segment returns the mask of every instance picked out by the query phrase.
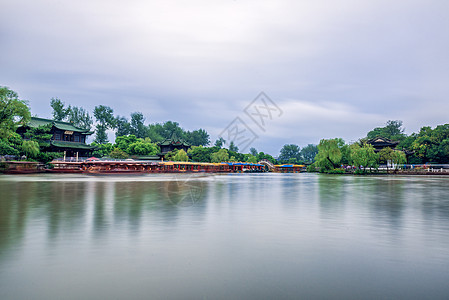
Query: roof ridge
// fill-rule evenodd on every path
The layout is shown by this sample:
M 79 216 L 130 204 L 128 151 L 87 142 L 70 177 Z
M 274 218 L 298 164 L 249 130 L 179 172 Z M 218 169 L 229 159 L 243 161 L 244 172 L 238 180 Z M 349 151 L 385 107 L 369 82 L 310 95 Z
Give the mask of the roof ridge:
M 86 131 L 90 131 L 90 129 L 88 128 L 84 128 L 76 126 L 73 123 L 64 121 L 59 121 L 51 119 L 44 118 L 38 117 L 31 117 L 31 119 L 35 119 L 44 121 L 48 121 L 50 123 L 54 123 L 54 124 L 58 123 L 64 125 L 70 125 L 78 129 Z

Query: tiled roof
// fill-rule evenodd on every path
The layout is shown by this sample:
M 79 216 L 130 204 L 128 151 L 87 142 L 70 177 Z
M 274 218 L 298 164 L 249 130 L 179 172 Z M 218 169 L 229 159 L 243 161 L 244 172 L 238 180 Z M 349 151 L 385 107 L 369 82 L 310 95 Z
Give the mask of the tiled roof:
M 389 139 L 381 137 L 378 137 L 371 139 L 366 142 L 374 146 L 395 146 L 400 143 L 398 142 L 400 141 L 393 141 Z
M 91 134 L 94 132 L 91 132 L 87 129 L 79 128 L 68 122 L 56 121 L 50 119 L 46 119 L 42 118 L 32 117 L 30 121 L 27 125 L 27 126 L 35 128 L 37 127 L 46 125 L 51 124 L 57 128 L 61 130 L 71 131 L 78 132 L 85 134 Z
M 95 146 L 90 146 L 86 144 L 82 143 L 71 142 L 63 141 L 51 141 L 51 145 L 55 147 L 62 148 L 71 148 L 80 149 L 91 150 L 95 149 Z
M 190 144 L 186 142 L 181 138 L 178 137 L 176 133 L 177 132 L 173 132 L 171 138 L 167 139 L 166 139 L 157 145 L 161 146 L 176 145 L 183 145 L 188 147 L 191 146 Z

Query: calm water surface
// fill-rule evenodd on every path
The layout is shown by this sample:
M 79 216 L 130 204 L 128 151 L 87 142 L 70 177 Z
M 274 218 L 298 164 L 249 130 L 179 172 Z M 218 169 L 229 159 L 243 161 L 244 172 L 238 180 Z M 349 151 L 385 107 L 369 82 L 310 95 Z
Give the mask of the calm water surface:
M 66 175 L 0 176 L 0 299 L 295 299 L 300 298 L 337 299 L 449 299 L 449 178 L 423 177 L 362 177 L 309 174 L 237 174 L 210 176 L 167 175 L 154 175 L 125 177 Z

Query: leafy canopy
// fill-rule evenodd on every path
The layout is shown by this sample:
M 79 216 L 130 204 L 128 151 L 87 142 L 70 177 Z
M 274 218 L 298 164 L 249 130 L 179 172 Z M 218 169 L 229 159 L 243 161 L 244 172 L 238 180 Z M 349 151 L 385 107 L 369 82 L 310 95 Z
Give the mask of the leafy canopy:
M 331 170 L 339 166 L 342 157 L 342 153 L 340 147 L 342 147 L 341 143 L 342 139 L 322 139 L 317 147 L 318 149 L 318 153 L 315 158 L 316 162 L 315 161 L 316 166 L 320 168 L 320 171 L 324 171 Z
M 292 144 L 287 144 L 282 147 L 278 160 L 278 161 L 282 163 L 298 163 L 302 161 L 300 153 L 300 148 L 298 145 Z
M 29 108 L 26 101 L 19 99 L 18 94 L 6 87 L 0 87 L 0 137 L 7 137 L 14 133 L 18 126 L 19 125 L 24 125 L 30 121 L 31 116 Z

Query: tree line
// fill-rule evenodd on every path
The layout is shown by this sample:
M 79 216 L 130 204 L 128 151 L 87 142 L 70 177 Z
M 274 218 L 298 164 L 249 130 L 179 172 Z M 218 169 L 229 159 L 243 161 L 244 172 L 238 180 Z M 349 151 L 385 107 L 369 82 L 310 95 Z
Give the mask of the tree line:
M 168 121 L 164 123 L 156 123 L 145 125 L 146 120 L 142 112 L 132 112 L 129 119 L 123 116 L 115 115 L 113 108 L 103 105 L 99 105 L 94 107 L 93 115 L 96 121 L 94 142 L 98 144 L 104 144 L 108 143 L 107 130 L 114 130 L 116 137 L 129 135 L 133 135 L 137 138 L 148 139 L 155 143 L 160 142 L 170 137 L 174 133 L 190 144 L 196 146 L 205 146 L 210 144 L 210 138 L 208 133 L 203 129 L 199 129 L 191 131 L 185 130 L 181 127 L 178 122 Z M 83 128 L 90 129 L 94 123 L 92 117 L 84 108 L 68 105 L 58 98 L 52 98 L 50 104 L 52 110 L 53 119 L 57 121 L 64 121 L 69 122 L 78 127 Z
M 114 110 L 110 106 L 101 105 L 95 106 L 92 116 L 84 107 L 68 105 L 58 98 L 51 98 L 50 104 L 54 121 L 67 121 L 78 127 L 93 130 L 95 134 L 93 145 L 97 146 L 94 155 L 122 158 L 132 156 L 155 155 L 161 151 L 156 144 L 170 137 L 174 133 L 192 146 L 188 153 L 176 151 L 167 154 L 166 159 L 190 160 L 200 162 L 235 161 L 256 162 L 266 158 L 275 164 L 311 164 L 321 170 L 328 171 L 337 169 L 342 165 L 353 165 L 366 169 L 387 162 L 404 163 L 403 152 L 409 153 L 408 160 L 409 164 L 432 163 L 449 163 L 449 124 L 441 125 L 432 128 L 428 126 L 421 128 L 419 132 L 405 135 L 402 121 L 390 120 L 382 127 L 375 128 L 357 142 L 347 145 L 342 138 L 323 140 L 317 145 L 310 144 L 302 148 L 295 144 L 287 144 L 282 147 L 278 158 L 252 148 L 248 154 L 240 153 L 233 141 L 228 142 L 219 137 L 211 147 L 210 135 L 202 128 L 191 131 L 183 129 L 178 122 L 170 121 L 159 123 L 145 124 L 146 119 L 141 112 L 134 112 L 128 117 L 113 114 Z M 50 128 L 34 128 L 25 133 L 25 140 L 15 132 L 18 126 L 26 124 L 30 121 L 31 115 L 27 101 L 20 99 L 16 92 L 6 87 L 0 87 L 0 155 L 22 155 L 42 161 L 47 161 L 61 154 L 44 152 L 50 138 Z M 382 137 L 400 142 L 395 150 L 387 148 L 376 154 L 367 142 L 375 137 Z M 116 139 L 114 143 L 109 143 L 107 130 L 114 130 Z
M 93 155 L 99 157 L 123 158 L 155 155 L 161 153 L 157 143 L 161 142 L 175 134 L 192 146 L 187 152 L 175 150 L 167 154 L 164 159 L 182 161 L 192 160 L 198 162 L 214 162 L 229 161 L 256 162 L 266 158 L 276 164 L 274 157 L 263 152 L 259 152 L 254 148 L 247 154 L 240 153 L 238 148 L 233 141 L 229 142 L 219 137 L 211 147 L 210 145 L 210 137 L 206 130 L 200 128 L 192 131 L 186 130 L 180 126 L 178 122 L 170 121 L 162 123 L 145 124 L 145 118 L 141 112 L 130 113 L 130 118 L 114 114 L 114 110 L 110 106 L 101 105 L 95 106 L 92 116 L 84 107 L 66 105 L 60 98 L 51 98 L 50 103 L 53 120 L 68 122 L 79 128 L 88 129 L 95 132 L 95 137 L 91 145 L 96 146 Z M 16 133 L 18 126 L 25 125 L 31 120 L 31 114 L 27 101 L 20 99 L 17 93 L 6 87 L 0 87 L 0 155 L 25 156 L 29 159 L 47 162 L 62 155 L 61 153 L 46 152 L 51 138 L 51 125 L 41 126 L 37 128 L 29 128 L 23 137 Z M 115 143 L 108 142 L 107 130 L 115 131 Z

